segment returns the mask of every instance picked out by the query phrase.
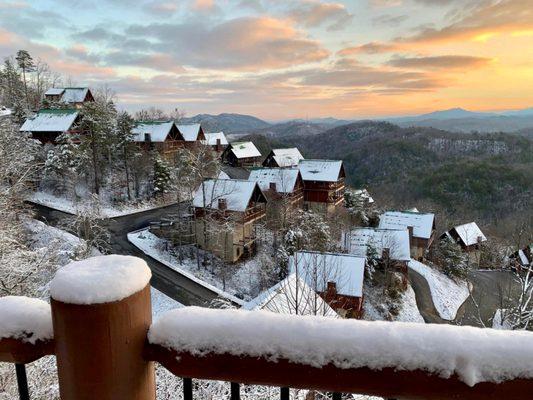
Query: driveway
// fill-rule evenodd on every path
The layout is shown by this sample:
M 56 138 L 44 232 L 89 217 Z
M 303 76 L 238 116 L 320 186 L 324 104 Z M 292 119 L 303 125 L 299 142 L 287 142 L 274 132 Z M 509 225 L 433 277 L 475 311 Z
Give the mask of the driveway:
M 192 280 L 184 276 L 145 254 L 129 242 L 126 233 L 148 226 L 150 222 L 158 220 L 170 214 L 175 214 L 178 210 L 179 204 L 172 205 L 107 219 L 106 225 L 111 234 L 111 251 L 115 254 L 133 255 L 144 259 L 152 270 L 152 286 L 184 305 L 193 305 L 204 306 L 217 297 L 216 293 Z M 72 218 L 72 214 L 59 211 L 39 204 L 30 203 L 36 212 L 36 217 L 53 226 L 59 225 L 64 221 Z

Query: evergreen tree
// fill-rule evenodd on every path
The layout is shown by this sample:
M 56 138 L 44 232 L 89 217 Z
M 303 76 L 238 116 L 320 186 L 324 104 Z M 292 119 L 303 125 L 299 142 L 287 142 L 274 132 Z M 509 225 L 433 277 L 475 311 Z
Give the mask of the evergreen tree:
M 461 278 L 466 278 L 468 274 L 469 268 L 468 256 L 462 250 L 460 246 L 451 239 L 446 236 L 437 242 L 432 255 L 432 261 L 440 267 L 446 275 Z
M 25 103 L 28 108 L 30 103 L 29 101 L 28 92 L 27 79 L 26 74 L 33 71 L 35 68 L 35 64 L 31 56 L 28 51 L 24 50 L 20 50 L 17 52 L 16 59 L 19 67 L 22 71 L 24 86 L 25 98 L 26 102 Z
M 155 153 L 154 156 L 154 195 L 159 196 L 168 193 L 172 187 L 171 170 L 167 163 L 161 158 L 159 154 Z
M 102 179 L 106 166 L 110 166 L 112 159 L 112 151 L 116 138 L 116 111 L 114 103 L 110 100 L 98 99 L 93 102 L 88 102 L 84 104 L 81 112 L 81 120 L 80 127 L 82 132 L 80 148 L 81 152 L 87 154 L 91 164 L 92 170 L 93 190 L 98 196 L 102 185 Z
M 135 135 L 132 131 L 135 123 L 132 117 L 126 112 L 121 112 L 117 118 L 117 125 L 116 134 L 117 146 L 122 157 L 124 171 L 126 182 L 128 200 L 132 199 L 130 188 L 130 159 L 134 157 L 138 153 L 138 149 L 133 140 Z

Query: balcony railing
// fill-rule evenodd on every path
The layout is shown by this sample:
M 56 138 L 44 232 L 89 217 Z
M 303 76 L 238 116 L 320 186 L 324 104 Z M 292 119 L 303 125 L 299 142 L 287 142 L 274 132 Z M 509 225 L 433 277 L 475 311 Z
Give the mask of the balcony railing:
M 533 332 L 506 332 L 464 327 L 329 319 L 321 317 L 304 317 L 234 310 L 214 310 L 191 307 L 170 311 L 151 324 L 150 286 L 118 300 L 95 304 L 87 303 L 87 299 L 101 297 L 102 288 L 90 283 L 90 270 L 84 277 L 88 281 L 86 287 L 77 288 L 76 292 L 95 291 L 78 304 L 69 304 L 67 297 L 51 300 L 51 319 L 53 323 L 53 338 L 29 342 L 28 328 L 13 337 L 0 337 L 0 361 L 16 364 L 21 399 L 29 399 L 23 365 L 52 353 L 57 359 L 61 400 L 100 399 L 124 399 L 155 400 L 155 378 L 153 362 L 158 363 L 183 380 L 184 400 L 194 399 L 192 378 L 231 382 L 231 399 L 239 399 L 240 384 L 280 386 L 280 399 L 289 399 L 289 387 L 330 392 L 334 399 L 341 399 L 340 393 L 356 393 L 380 396 L 390 399 L 413 399 L 514 400 L 531 398 L 533 391 Z M 9 324 L 10 315 L 2 315 L 2 301 L 0 297 L 0 324 Z

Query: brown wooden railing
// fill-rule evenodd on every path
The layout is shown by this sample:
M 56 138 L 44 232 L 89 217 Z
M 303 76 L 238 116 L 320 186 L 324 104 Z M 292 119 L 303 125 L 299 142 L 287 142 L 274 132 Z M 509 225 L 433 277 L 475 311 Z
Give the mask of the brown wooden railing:
M 380 396 L 388 399 L 435 400 L 453 399 L 472 400 L 507 400 L 530 399 L 533 395 L 533 379 L 509 379 L 500 383 L 484 382 L 469 386 L 454 375 L 448 378 L 422 370 L 397 370 L 392 367 L 372 369 L 366 367 L 352 368 L 341 368 L 331 363 L 318 367 L 285 359 L 272 360 L 268 355 L 238 356 L 228 353 L 199 355 L 149 343 L 146 336 L 151 324 L 150 286 L 119 301 L 100 304 L 69 304 L 51 299 L 51 310 L 53 322 L 54 340 L 30 343 L 22 339 L 4 338 L 0 340 L 0 362 L 16 363 L 21 399 L 29 399 L 23 365 L 47 355 L 55 355 L 57 360 L 60 392 L 62 400 L 106 399 L 121 400 L 155 400 L 155 376 L 153 363 L 157 362 L 183 380 L 184 399 L 193 400 L 192 378 L 231 382 L 231 399 L 239 399 L 240 384 L 279 386 L 281 400 L 289 398 L 289 388 L 307 389 L 333 393 L 333 399 L 340 399 L 340 393 L 358 393 Z M 481 334 L 478 340 L 492 343 Z M 219 317 L 223 311 L 214 311 L 212 315 Z M 179 315 L 173 315 L 175 322 L 180 323 Z M 500 347 L 494 350 L 506 355 Z M 309 355 L 317 350 L 309 347 Z M 336 340 L 334 335 L 327 340 Z

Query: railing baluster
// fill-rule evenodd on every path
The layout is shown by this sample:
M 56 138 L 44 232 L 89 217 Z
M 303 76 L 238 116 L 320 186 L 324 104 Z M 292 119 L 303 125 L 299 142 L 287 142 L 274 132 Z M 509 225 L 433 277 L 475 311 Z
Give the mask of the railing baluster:
M 240 387 L 239 383 L 237 383 L 231 382 L 230 391 L 231 389 L 231 394 L 230 399 L 233 400 L 240 400 Z
M 332 393 L 332 400 L 341 400 L 342 396 L 342 394 L 340 393 Z
M 193 392 L 192 379 L 190 378 L 183 378 L 183 396 L 184 400 L 193 400 Z
M 26 369 L 24 364 L 20 364 L 16 363 L 15 366 L 17 380 L 19 395 L 20 400 L 30 400 L 28 384 L 27 380 Z
M 280 400 L 290 400 L 290 389 L 287 387 L 284 387 L 280 388 Z

